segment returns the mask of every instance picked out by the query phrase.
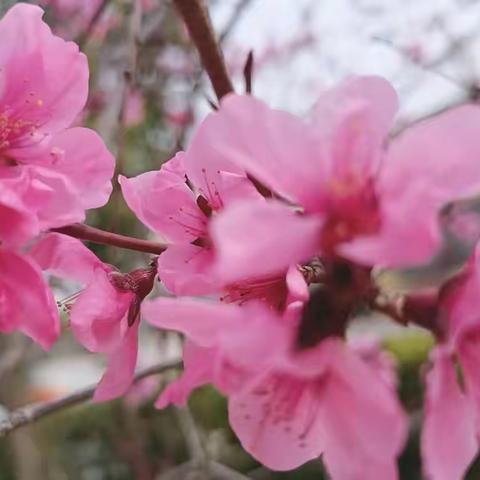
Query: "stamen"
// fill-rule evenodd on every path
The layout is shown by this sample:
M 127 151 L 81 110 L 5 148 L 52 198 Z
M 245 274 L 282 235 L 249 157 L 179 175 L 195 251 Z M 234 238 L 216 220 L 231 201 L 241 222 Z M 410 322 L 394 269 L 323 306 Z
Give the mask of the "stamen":
M 76 292 L 68 296 L 63 299 L 56 302 L 58 308 L 64 312 L 64 313 L 69 314 L 73 305 L 78 298 L 84 290 L 83 289 L 81 290 Z

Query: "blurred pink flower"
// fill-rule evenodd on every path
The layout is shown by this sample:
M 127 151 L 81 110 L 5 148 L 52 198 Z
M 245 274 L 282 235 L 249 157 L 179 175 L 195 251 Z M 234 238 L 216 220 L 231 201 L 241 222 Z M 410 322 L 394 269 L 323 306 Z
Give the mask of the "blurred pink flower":
M 244 306 L 214 304 L 195 300 L 159 298 L 146 304 L 144 313 L 147 320 L 157 327 L 178 330 L 188 338 L 184 353 L 184 375 L 163 392 L 156 405 L 161 408 L 169 404 L 184 405 L 191 391 L 206 383 L 211 383 L 228 396 L 230 423 L 245 449 L 266 466 L 275 470 L 289 470 L 322 455 L 328 470 L 336 480 L 354 480 L 361 478 L 384 480 L 397 479 L 396 460 L 406 438 L 406 419 L 396 398 L 392 375 L 379 375 L 379 361 L 372 362 L 372 351 L 367 360 L 350 349 L 338 338 L 330 337 L 308 351 L 300 351 L 294 347 L 296 330 L 303 305 L 303 301 L 293 300 L 282 314 L 254 302 Z
M 97 14 L 99 9 L 103 9 L 103 0 L 38 0 L 38 4 L 49 8 L 54 12 L 56 20 L 55 25 L 55 32 L 63 38 L 72 39 L 77 37 L 84 33 L 89 27 L 92 20 Z M 102 40 L 109 31 L 117 26 L 119 22 L 115 10 L 109 10 L 107 7 L 102 13 L 99 19 L 97 20 L 93 29 L 89 35 L 97 40 Z
M 124 119 L 125 125 L 132 127 L 140 124 L 143 120 L 145 115 L 144 100 L 142 92 L 135 90 L 131 90 L 128 95 L 125 108 Z
M 480 326 L 478 310 L 478 293 L 480 289 L 480 250 L 478 249 L 463 273 L 445 286 L 440 292 L 436 307 L 437 322 L 441 329 L 439 333 L 440 343 L 431 354 L 432 367 L 427 376 L 425 412 L 425 422 L 422 437 L 422 453 L 425 472 L 430 480 L 447 480 L 455 478 L 463 478 L 479 450 L 480 420 L 480 379 L 478 367 L 480 360 Z M 448 437 L 443 433 L 448 430 Z
M 386 81 L 378 77 L 354 77 L 320 97 L 309 124 L 285 112 L 273 110 L 253 97 L 230 95 L 224 99 L 218 112 L 210 114 L 202 128 L 203 137 L 213 139 L 204 143 L 203 159 L 214 154 L 246 170 L 248 174 L 271 190 L 273 198 L 259 207 L 244 200 L 220 213 L 212 222 L 210 230 L 217 257 L 217 272 L 224 281 L 234 281 L 255 267 L 264 274 L 282 271 L 288 265 L 320 254 L 325 257 L 339 255 L 370 265 L 379 264 L 389 266 L 408 265 L 427 260 L 440 246 L 441 234 L 437 221 L 438 210 L 447 202 L 473 193 L 480 187 L 476 152 L 480 151 L 480 137 L 476 129 L 480 119 L 480 109 L 475 106 L 460 107 L 409 129 L 385 147 L 397 103 L 395 91 Z
M 87 248 L 79 240 L 59 234 L 51 233 L 42 238 L 33 248 L 32 255 L 42 269 L 63 278 L 70 278 L 87 286 L 75 299 L 73 304 L 68 306 L 70 325 L 77 340 L 90 351 L 107 354 L 108 362 L 107 369 L 95 391 L 94 401 L 106 401 L 122 395 L 128 390 L 132 382 L 137 359 L 138 343 L 138 329 L 140 321 L 140 307 L 143 300 L 152 290 L 156 275 L 156 265 L 152 264 L 150 268 L 135 270 L 127 274 L 120 273 L 113 267 L 102 262 Z

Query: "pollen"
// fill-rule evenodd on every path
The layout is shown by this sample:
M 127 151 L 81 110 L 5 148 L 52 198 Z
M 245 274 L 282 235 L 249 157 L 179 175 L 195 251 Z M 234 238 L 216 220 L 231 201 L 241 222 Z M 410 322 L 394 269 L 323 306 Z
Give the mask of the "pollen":
M 26 136 L 35 137 L 37 126 L 34 122 L 17 118 L 9 114 L 8 110 L 4 110 L 0 115 L 0 151 L 17 147 L 24 146 L 25 138 Z

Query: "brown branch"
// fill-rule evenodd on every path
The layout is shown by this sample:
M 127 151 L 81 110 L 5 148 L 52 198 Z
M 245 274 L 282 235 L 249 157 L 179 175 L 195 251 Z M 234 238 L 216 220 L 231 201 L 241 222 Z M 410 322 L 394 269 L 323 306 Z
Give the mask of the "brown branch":
M 173 0 L 184 21 L 188 30 L 192 40 L 195 44 L 199 53 L 204 67 L 210 79 L 216 95 L 219 100 L 224 96 L 233 91 L 233 87 L 225 65 L 222 53 L 218 45 L 207 11 L 203 5 L 201 0 Z
M 68 226 L 52 229 L 53 231 L 67 235 L 85 241 L 90 241 L 97 244 L 110 245 L 122 248 L 159 255 L 166 250 L 167 246 L 166 244 L 139 239 L 101 230 L 87 225 L 77 223 Z
M 44 417 L 58 412 L 62 410 L 82 403 L 88 400 L 93 396 L 96 385 L 78 391 L 74 393 L 49 402 L 37 404 L 28 405 L 13 411 L 7 419 L 0 422 L 0 438 L 5 436 L 18 428 L 36 421 Z M 167 370 L 180 368 L 182 364 L 179 360 L 175 360 L 151 366 L 141 370 L 135 375 L 133 384 L 147 377 L 165 372 Z

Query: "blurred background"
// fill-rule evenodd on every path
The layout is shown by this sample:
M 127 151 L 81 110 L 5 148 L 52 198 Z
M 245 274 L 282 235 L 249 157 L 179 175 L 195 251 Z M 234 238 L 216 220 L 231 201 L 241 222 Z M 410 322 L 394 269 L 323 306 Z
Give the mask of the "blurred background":
M 476 101 L 480 96 L 480 1 L 469 0 L 209 0 L 209 11 L 238 93 L 245 90 L 243 70 L 249 52 L 254 52 L 253 93 L 273 105 L 306 116 L 323 90 L 348 75 L 362 73 L 383 75 L 397 87 L 402 104 L 395 128 L 399 130 L 421 118 L 466 101 Z M 90 126 L 99 132 L 117 158 L 117 172 L 129 176 L 157 168 L 178 150 L 186 147 L 192 130 L 210 110 L 214 95 L 202 71 L 195 50 L 170 1 L 164 0 L 37 0 L 45 9 L 45 18 L 56 34 L 75 41 L 88 56 L 91 71 L 89 101 L 76 123 Z M 152 480 L 189 478 L 182 466 L 192 458 L 191 435 L 192 419 L 208 456 L 226 467 L 215 474 L 220 478 L 326 480 L 319 460 L 290 473 L 268 472 L 243 451 L 228 426 L 225 400 L 212 388 L 204 388 L 193 395 L 188 416 L 175 410 L 155 411 L 153 401 L 173 373 L 147 379 L 134 386 L 124 399 L 101 405 L 86 404 L 63 411 L 0 440 L 0 480 Z M 97 382 L 103 371 L 102 359 L 83 350 L 72 339 L 67 329 L 50 354 L 43 353 L 25 337 L 14 335 L 0 337 L 0 418 L 18 407 L 32 402 L 52 400 Z M 350 335 L 379 338 L 399 363 L 399 393 L 412 418 L 412 436 L 400 461 L 401 479 L 421 479 L 418 451 L 418 431 L 421 418 L 422 368 L 433 340 L 421 329 L 398 329 L 379 318 L 371 322 L 356 322 Z M 110 231 L 146 238 L 150 233 L 131 215 L 116 186 L 108 206 L 90 213 L 88 223 Z M 146 366 L 180 356 L 180 339 L 142 326 L 139 366 Z M 119 249 L 90 245 L 98 256 L 126 272 L 149 263 L 148 256 Z M 76 291 L 76 286 L 52 281 L 59 301 Z M 1 15 L 16 2 L 0 0 Z M 480 467 L 473 465 L 469 478 L 480 479 Z

